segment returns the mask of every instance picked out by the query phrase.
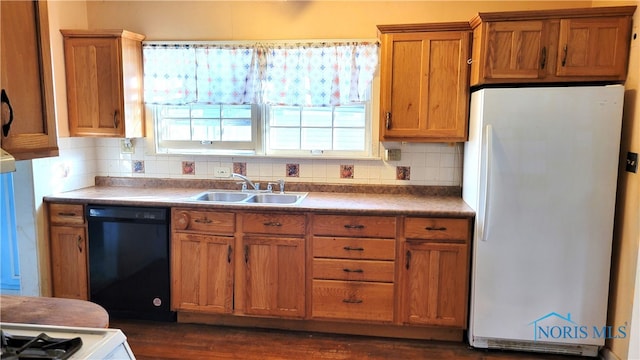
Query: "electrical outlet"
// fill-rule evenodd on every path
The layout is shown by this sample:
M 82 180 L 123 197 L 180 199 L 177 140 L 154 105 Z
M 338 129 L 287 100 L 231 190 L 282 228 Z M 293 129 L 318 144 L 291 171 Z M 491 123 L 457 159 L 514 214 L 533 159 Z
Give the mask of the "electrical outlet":
M 401 159 L 401 149 L 385 149 L 384 158 L 385 161 L 400 161 Z
M 214 167 L 214 177 L 219 178 L 227 178 L 231 176 L 230 168 L 228 167 Z
M 628 172 L 637 173 L 638 163 L 638 153 L 630 152 L 627 153 L 626 166 L 626 171 Z

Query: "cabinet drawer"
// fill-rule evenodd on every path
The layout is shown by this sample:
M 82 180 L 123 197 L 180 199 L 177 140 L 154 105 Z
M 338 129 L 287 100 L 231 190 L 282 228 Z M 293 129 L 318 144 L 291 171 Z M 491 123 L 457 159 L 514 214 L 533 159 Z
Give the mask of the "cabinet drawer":
M 293 235 L 303 235 L 305 232 L 305 215 L 299 215 L 277 214 L 255 213 L 246 213 L 242 215 L 242 228 L 244 233 L 284 234 Z
M 456 219 L 434 218 L 406 218 L 404 224 L 404 230 L 405 238 L 410 239 L 424 239 L 447 240 L 468 240 L 469 236 L 470 219 Z
M 313 235 L 368 237 L 395 238 L 396 234 L 396 222 L 395 217 L 367 216 L 326 215 L 315 215 L 313 223 Z
M 385 260 L 393 260 L 395 257 L 395 240 L 383 239 L 342 238 L 336 237 L 323 237 L 315 236 L 313 239 L 313 257 L 356 259 Z
M 84 208 L 82 204 L 49 204 L 49 218 L 51 223 L 62 224 L 84 224 L 85 220 L 84 213 Z
M 179 231 L 183 230 L 200 231 L 215 234 L 233 234 L 235 231 L 235 214 L 227 212 L 220 212 L 202 211 L 178 209 L 174 209 L 172 215 L 172 223 L 174 230 Z
M 394 261 L 388 261 L 353 260 L 333 259 L 319 259 L 317 258 L 313 260 L 313 279 L 320 279 L 356 281 L 366 281 L 385 282 L 392 283 L 394 280 Z
M 393 284 L 339 281 L 325 280 L 313 280 L 313 294 L 312 317 L 317 318 L 348 319 L 358 320 L 381 321 L 389 322 L 393 320 Z

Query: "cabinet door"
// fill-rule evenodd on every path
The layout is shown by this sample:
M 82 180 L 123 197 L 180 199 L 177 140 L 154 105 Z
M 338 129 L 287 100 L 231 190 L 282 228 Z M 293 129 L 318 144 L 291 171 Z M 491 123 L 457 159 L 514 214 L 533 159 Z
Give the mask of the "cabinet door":
M 233 303 L 233 237 L 214 236 L 195 234 L 174 233 L 172 241 L 172 308 L 179 310 L 204 310 L 217 313 L 232 313 Z
M 107 136 L 124 136 L 122 80 L 122 75 L 120 66 L 119 39 L 108 38 L 65 38 L 65 63 L 67 84 L 69 127 L 71 136 L 84 135 Z
M 85 231 L 85 227 L 63 226 L 50 226 L 50 240 L 53 292 L 53 297 L 58 297 L 88 300 L 88 278 L 87 247 Z
M 48 28 L 47 2 L 42 1 L 0 1 L 1 11 L 1 78 L 2 97 L 1 120 L 3 131 L 0 135 L 1 147 L 11 153 L 17 160 L 21 160 L 58 155 L 57 138 L 55 124 L 51 59 Z
M 291 317 L 305 317 L 305 257 L 304 240 L 300 238 L 272 237 L 244 236 L 243 240 L 244 246 L 245 276 L 245 312 L 249 314 Z
M 382 39 L 383 46 L 381 64 L 381 104 L 380 131 L 381 141 L 396 140 L 429 141 L 465 141 L 467 133 L 467 111 L 469 91 L 469 66 L 467 62 L 469 56 L 470 32 L 460 31 L 449 31 L 445 32 L 424 32 L 383 34 Z
M 483 44 L 484 56 L 484 79 L 536 79 L 544 76 L 544 70 L 548 65 L 547 61 L 549 49 L 546 45 L 547 34 L 544 21 L 538 20 L 534 21 L 517 21 L 491 22 L 486 24 L 486 32 Z
M 557 75 L 562 76 L 619 76 L 622 80 L 626 75 L 626 70 L 628 55 L 628 38 L 630 22 L 629 17 L 607 17 L 605 18 L 588 18 L 566 19 L 561 21 L 560 26 L 559 54 L 557 65 Z
M 452 326 L 461 328 L 466 326 L 467 289 L 466 281 L 468 268 L 467 245 L 423 242 L 405 242 L 403 250 L 401 281 L 402 290 L 401 313 L 402 322 L 406 324 Z

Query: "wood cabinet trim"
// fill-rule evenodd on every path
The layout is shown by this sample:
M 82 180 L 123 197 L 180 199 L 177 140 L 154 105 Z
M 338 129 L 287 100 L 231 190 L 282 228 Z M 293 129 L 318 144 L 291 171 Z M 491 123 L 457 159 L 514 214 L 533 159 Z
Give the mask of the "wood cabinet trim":
M 455 31 L 470 31 L 471 29 L 469 22 L 444 22 L 440 23 L 426 23 L 402 24 L 376 25 L 380 33 L 395 33 L 418 32 L 432 32 Z
M 637 6 L 614 6 L 612 7 L 602 7 L 584 8 L 562 9 L 544 10 L 522 11 L 486 12 L 480 12 L 469 21 L 470 25 L 474 29 L 483 22 L 502 21 L 540 20 L 566 18 L 578 18 L 608 16 L 632 16 Z

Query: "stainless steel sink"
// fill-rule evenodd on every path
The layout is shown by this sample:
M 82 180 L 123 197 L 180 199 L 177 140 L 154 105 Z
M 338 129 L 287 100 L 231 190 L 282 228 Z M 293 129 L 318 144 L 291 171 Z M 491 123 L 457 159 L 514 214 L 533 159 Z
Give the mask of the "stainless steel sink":
M 276 204 L 293 204 L 298 202 L 302 200 L 306 195 L 306 193 L 302 194 L 296 194 L 286 193 L 282 194 L 276 193 L 266 193 L 262 194 L 257 194 L 251 197 L 246 200 L 247 203 Z
M 193 200 L 200 201 L 206 201 L 229 202 L 238 202 L 246 199 L 252 195 L 240 192 L 234 192 L 212 191 L 206 191 L 195 196 Z
M 305 192 L 269 193 L 263 192 L 256 193 L 241 191 L 217 190 L 209 190 L 200 193 L 188 199 L 191 200 L 201 202 L 232 203 L 257 204 L 266 205 L 272 204 L 277 205 L 294 205 L 298 204 L 309 194 Z

